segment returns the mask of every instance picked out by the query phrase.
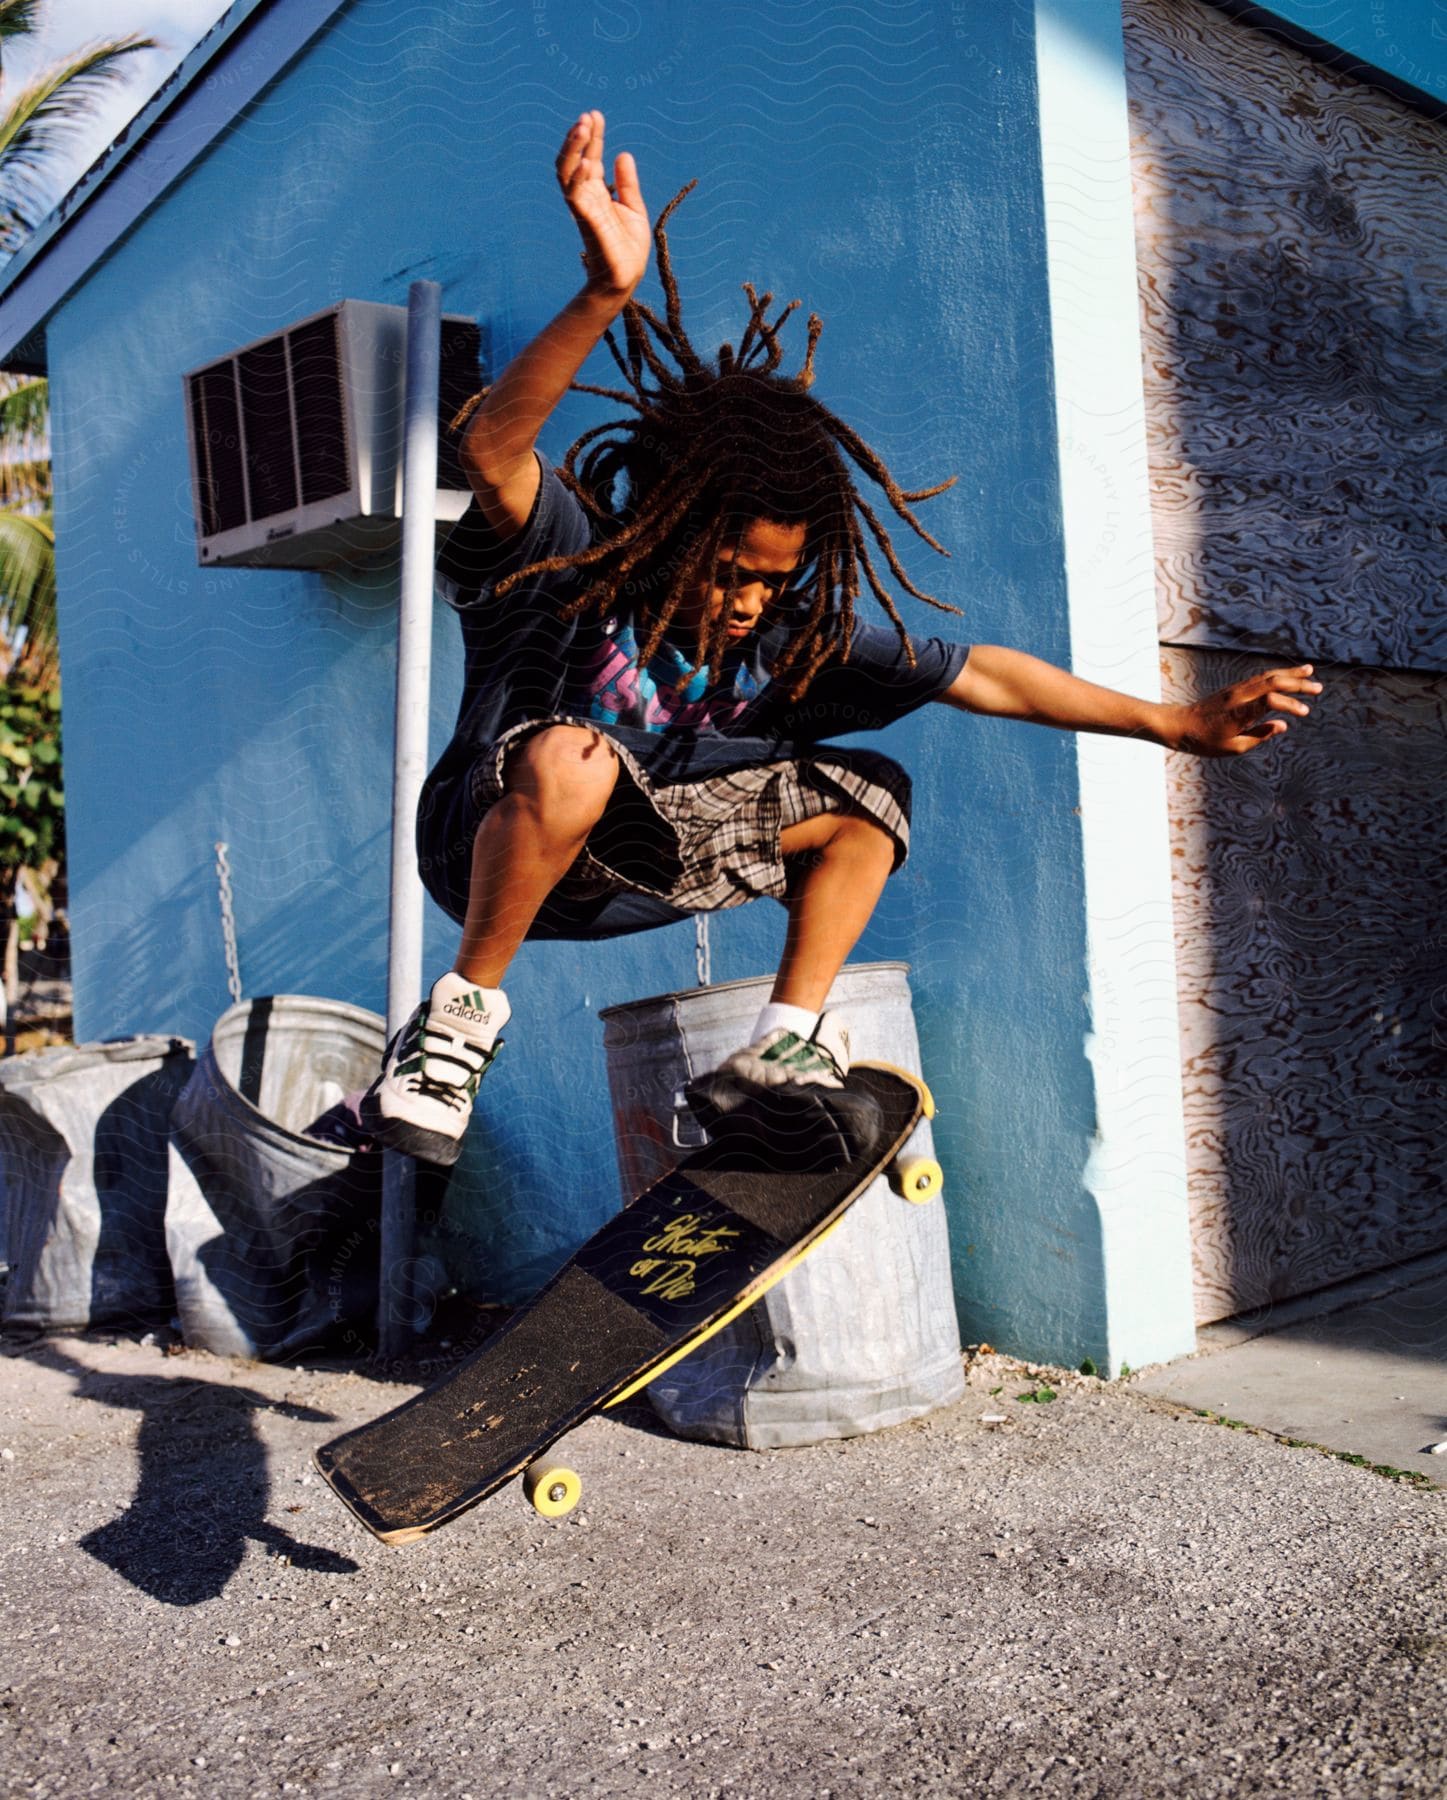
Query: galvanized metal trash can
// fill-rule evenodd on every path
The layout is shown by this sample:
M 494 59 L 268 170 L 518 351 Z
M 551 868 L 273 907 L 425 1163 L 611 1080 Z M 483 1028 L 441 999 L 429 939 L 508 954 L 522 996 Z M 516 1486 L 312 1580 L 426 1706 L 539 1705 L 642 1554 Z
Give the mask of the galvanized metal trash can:
M 374 1013 L 331 999 L 281 994 L 238 1003 L 221 1015 L 172 1114 L 166 1236 L 185 1342 L 218 1353 L 278 1360 L 323 1343 L 354 1354 L 369 1349 L 376 1305 L 382 1160 L 345 1104 L 377 1073 L 385 1041 L 384 1021 Z
M 895 1195 L 882 1176 L 852 1207 L 832 1236 L 737 1320 L 648 1386 L 653 1409 L 679 1435 L 750 1448 L 794 1446 L 858 1434 L 903 1422 L 962 1397 L 964 1381 L 943 1205 L 914 1205 Z M 686 1155 L 688 1121 L 675 1113 L 675 1093 L 694 1073 L 707 1071 L 745 1042 L 773 983 L 770 978 L 732 982 L 645 999 L 601 1012 L 624 1197 L 632 1198 Z M 848 965 L 840 974 L 827 1003 L 850 1019 L 852 1055 L 922 1073 L 905 963 Z M 922 1121 L 908 1148 L 911 1154 L 933 1155 L 928 1121 Z
M 41 1330 L 164 1324 L 173 1316 L 174 1298 L 164 1236 L 168 1122 L 172 1107 L 193 1069 L 194 1044 L 179 1037 L 146 1035 L 74 1046 L 62 1045 L 0 1061 L 0 1166 L 3 1170 L 6 1257 L 11 1266 L 2 1314 L 6 1325 Z

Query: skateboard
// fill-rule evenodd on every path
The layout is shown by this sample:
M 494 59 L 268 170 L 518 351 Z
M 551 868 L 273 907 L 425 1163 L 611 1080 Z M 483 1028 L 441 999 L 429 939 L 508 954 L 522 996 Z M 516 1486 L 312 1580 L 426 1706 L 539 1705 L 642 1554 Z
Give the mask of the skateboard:
M 571 1511 L 581 1495 L 581 1479 L 547 1451 L 592 1413 L 622 1403 L 732 1320 L 817 1247 L 882 1171 L 899 1195 L 918 1204 L 935 1198 L 943 1182 L 935 1160 L 907 1154 L 907 1144 L 922 1117 L 933 1117 L 933 1101 L 921 1079 L 882 1063 L 855 1064 L 839 1099 L 847 1112 L 867 1111 L 875 1123 L 871 1149 L 852 1149 L 840 1167 L 800 1169 L 800 1111 L 771 1096 L 729 1114 L 704 1144 L 610 1219 L 515 1317 L 454 1371 L 388 1413 L 323 1445 L 314 1458 L 323 1477 L 363 1525 L 385 1543 L 411 1542 L 478 1503 L 521 1473 L 525 1494 L 539 1514 L 555 1519 Z

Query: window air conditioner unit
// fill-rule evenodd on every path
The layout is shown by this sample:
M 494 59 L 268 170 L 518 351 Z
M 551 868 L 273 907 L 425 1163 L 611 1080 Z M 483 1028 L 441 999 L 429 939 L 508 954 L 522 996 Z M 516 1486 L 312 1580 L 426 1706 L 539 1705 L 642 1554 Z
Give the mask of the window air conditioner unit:
M 183 375 L 199 564 L 319 569 L 364 564 L 400 546 L 407 308 L 348 299 Z M 465 510 L 472 494 L 445 426 L 463 402 L 488 380 L 481 370 L 482 332 L 475 319 L 447 314 L 442 317 L 436 517 L 438 527 L 449 527 Z

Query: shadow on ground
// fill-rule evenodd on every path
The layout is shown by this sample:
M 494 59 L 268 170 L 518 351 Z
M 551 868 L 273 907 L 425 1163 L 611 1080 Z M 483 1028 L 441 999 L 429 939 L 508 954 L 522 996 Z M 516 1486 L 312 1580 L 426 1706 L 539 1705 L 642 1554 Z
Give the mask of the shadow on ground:
M 129 1505 L 118 1516 L 79 1539 L 82 1548 L 143 1592 L 170 1606 L 193 1606 L 218 1596 L 240 1565 L 249 1540 L 298 1567 L 322 1574 L 350 1574 L 358 1567 L 349 1557 L 300 1541 L 268 1518 L 272 1483 L 255 1416 L 269 1410 L 300 1422 L 333 1423 L 332 1414 L 271 1399 L 251 1388 L 189 1376 L 136 1376 L 94 1372 L 50 1343 L 39 1342 L 20 1352 L 29 1360 L 74 1378 L 76 1397 L 106 1406 L 137 1410 L 141 1417 L 137 1447 L 139 1478 Z

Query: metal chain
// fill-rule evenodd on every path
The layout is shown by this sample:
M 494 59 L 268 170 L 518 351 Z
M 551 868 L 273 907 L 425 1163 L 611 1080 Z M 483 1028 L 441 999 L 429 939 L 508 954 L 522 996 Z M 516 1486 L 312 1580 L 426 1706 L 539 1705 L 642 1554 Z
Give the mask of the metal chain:
M 696 960 L 698 986 L 711 986 L 711 961 L 707 914 L 697 914 L 695 918 Z
M 228 975 L 228 987 L 233 1003 L 239 1003 L 242 998 L 242 986 L 240 978 L 228 852 L 228 844 L 218 841 L 215 846 L 224 949 Z

